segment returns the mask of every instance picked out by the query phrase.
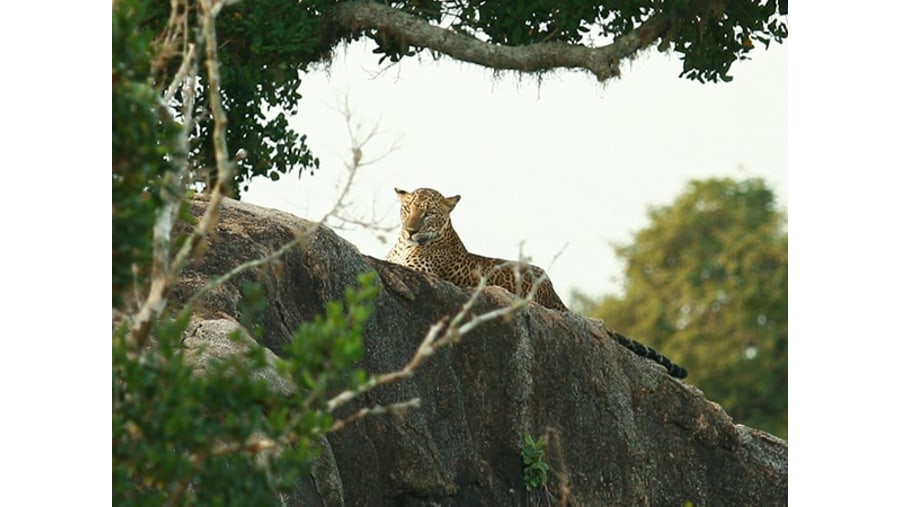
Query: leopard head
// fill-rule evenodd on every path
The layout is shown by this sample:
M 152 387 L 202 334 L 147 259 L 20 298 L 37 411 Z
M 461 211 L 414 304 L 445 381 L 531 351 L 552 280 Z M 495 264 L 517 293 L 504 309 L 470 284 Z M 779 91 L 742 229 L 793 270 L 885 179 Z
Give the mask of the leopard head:
M 441 237 L 450 226 L 450 213 L 460 199 L 459 195 L 451 197 L 445 197 L 434 189 L 422 188 L 409 192 L 394 188 L 401 202 L 401 230 L 400 235 L 401 239 L 417 245 L 422 246 Z

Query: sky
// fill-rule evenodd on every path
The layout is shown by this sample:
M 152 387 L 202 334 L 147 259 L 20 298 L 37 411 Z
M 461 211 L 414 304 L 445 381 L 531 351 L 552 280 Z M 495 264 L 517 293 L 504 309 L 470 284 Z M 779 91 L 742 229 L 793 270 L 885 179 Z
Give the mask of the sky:
M 452 215 L 453 224 L 470 252 L 513 260 L 521 254 L 548 271 L 558 293 L 569 304 L 574 290 L 592 297 L 620 293 L 624 264 L 616 258 L 612 244 L 627 244 L 635 233 L 648 224 L 647 207 L 671 204 L 691 179 L 717 177 L 763 177 L 775 191 L 779 207 L 787 205 L 787 44 L 754 49 L 751 59 L 733 64 L 733 82 L 701 84 L 678 77 L 682 65 L 676 55 L 650 50 L 623 66 L 621 79 L 600 83 L 586 73 L 558 70 L 539 79 L 510 73 L 499 75 L 476 65 L 426 57 L 404 60 L 388 69 L 380 68 L 370 46 L 358 42 L 340 51 L 329 69 L 312 72 L 302 80 L 299 113 L 291 120 L 322 164 L 316 174 L 288 175 L 277 182 L 256 178 L 242 200 L 317 220 L 333 206 L 339 187 L 346 181 L 352 131 L 375 134 L 363 148 L 363 155 L 374 162 L 357 171 L 348 195 L 350 216 L 366 222 L 377 222 L 382 230 L 347 225 L 336 231 L 366 254 L 383 258 L 397 237 L 400 209 L 393 189 L 433 188 L 448 196 L 463 196 Z M 351 111 L 350 129 L 342 111 Z

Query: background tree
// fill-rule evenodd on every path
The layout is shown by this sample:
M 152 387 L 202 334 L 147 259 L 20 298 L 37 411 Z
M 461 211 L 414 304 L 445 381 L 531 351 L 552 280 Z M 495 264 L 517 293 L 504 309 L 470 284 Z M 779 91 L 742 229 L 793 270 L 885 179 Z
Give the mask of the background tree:
M 689 381 L 703 390 L 708 398 L 720 403 L 737 421 L 787 438 L 788 298 L 788 241 L 784 214 L 776 208 L 772 190 L 761 180 L 712 179 L 692 182 L 673 205 L 653 208 L 649 211 L 650 225 L 636 234 L 631 245 L 616 247 L 616 254 L 625 261 L 624 297 L 608 296 L 593 305 L 585 305 L 586 313 L 605 320 L 607 324 L 655 347 L 689 370 Z

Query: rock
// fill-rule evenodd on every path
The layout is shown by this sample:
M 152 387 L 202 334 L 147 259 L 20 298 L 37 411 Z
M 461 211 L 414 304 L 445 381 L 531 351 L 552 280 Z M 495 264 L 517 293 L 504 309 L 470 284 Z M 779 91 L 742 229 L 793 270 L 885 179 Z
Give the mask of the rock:
M 760 431 L 735 424 L 719 405 L 706 399 L 701 391 L 669 376 L 661 366 L 639 357 L 617 344 L 599 321 L 530 304 L 510 319 L 486 322 L 458 343 L 439 351 L 410 379 L 364 394 L 362 404 L 388 404 L 421 397 L 421 406 L 403 417 L 371 416 L 327 436 L 326 452 L 284 501 L 288 505 L 521 505 L 542 503 L 582 505 L 777 505 L 787 504 L 787 442 Z M 355 285 L 358 273 L 375 269 L 382 289 L 365 332 L 366 354 L 361 366 L 371 373 L 393 372 L 406 364 L 433 323 L 457 312 L 472 292 L 431 276 L 364 255 L 330 230 L 289 214 L 227 199 L 222 206 L 220 221 L 204 255 L 191 264 L 171 296 L 175 305 L 214 278 L 245 262 L 268 255 L 301 233 L 307 238 L 274 263 L 242 273 L 207 295 L 195 311 L 194 338 L 213 345 L 238 324 L 241 281 L 261 282 L 269 303 L 262 317 L 262 344 L 278 355 L 300 323 L 324 312 L 325 302 L 344 298 L 344 288 Z M 525 434 L 547 436 L 546 459 L 550 466 L 549 489 L 527 492 L 523 482 L 522 441 Z M 489 286 L 473 307 L 477 315 L 513 301 L 505 290 Z M 199 215 L 208 203 L 197 199 L 190 204 L 195 215 Z M 273 389 L 293 389 L 276 378 L 272 379 Z

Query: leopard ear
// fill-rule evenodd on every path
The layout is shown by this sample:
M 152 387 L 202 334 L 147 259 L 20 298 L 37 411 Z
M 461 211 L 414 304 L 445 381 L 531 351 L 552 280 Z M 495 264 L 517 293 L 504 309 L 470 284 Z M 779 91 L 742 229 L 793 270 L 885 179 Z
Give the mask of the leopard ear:
M 455 196 L 449 197 L 448 197 L 444 199 L 445 204 L 448 208 L 448 212 L 453 210 L 461 198 L 460 194 Z
M 402 199 L 404 197 L 409 194 L 408 193 L 408 192 L 404 190 L 399 189 L 395 187 L 394 190 L 398 197 Z

